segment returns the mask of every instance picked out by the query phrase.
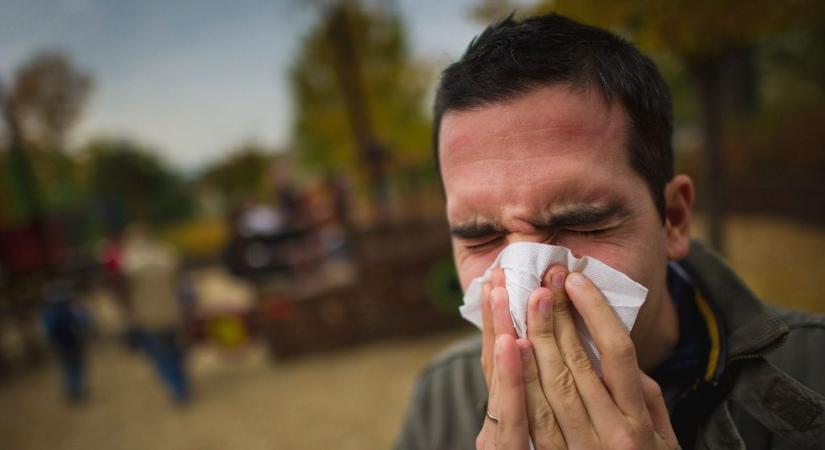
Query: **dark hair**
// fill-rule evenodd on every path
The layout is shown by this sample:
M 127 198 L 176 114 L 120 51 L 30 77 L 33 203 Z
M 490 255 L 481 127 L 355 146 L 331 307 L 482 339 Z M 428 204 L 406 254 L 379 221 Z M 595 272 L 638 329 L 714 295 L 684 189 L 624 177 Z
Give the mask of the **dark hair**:
M 673 153 L 671 141 L 673 128 L 672 108 L 669 90 L 653 62 L 625 40 L 605 30 L 581 24 L 557 14 L 550 14 L 517 21 L 511 16 L 490 26 L 471 42 L 461 59 L 444 69 L 435 99 L 433 136 L 436 165 L 438 169 L 438 138 L 443 115 L 449 110 L 464 110 L 480 106 L 510 101 L 548 85 L 567 83 L 577 87 L 597 87 L 611 106 L 617 101 L 625 108 L 631 123 L 628 142 L 630 163 L 645 181 L 663 221 L 665 216 L 664 187 L 673 176 Z

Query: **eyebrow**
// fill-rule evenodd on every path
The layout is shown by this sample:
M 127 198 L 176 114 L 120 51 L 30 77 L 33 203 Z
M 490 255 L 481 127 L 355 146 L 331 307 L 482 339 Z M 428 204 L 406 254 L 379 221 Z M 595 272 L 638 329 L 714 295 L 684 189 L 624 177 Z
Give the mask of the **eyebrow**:
M 588 204 L 577 205 L 553 215 L 549 221 L 544 225 L 548 228 L 558 228 L 576 226 L 592 225 L 602 223 L 614 218 L 619 218 L 626 217 L 628 213 L 624 205 L 616 202 L 598 205 Z
M 598 205 L 588 204 L 576 205 L 553 215 L 549 220 L 539 226 L 549 229 L 600 224 L 612 219 L 626 217 L 628 213 L 624 205 L 616 202 Z M 503 228 L 493 222 L 485 221 L 477 221 L 458 225 L 450 228 L 452 237 L 466 239 L 476 239 L 504 232 Z
M 461 224 L 450 228 L 451 234 L 454 238 L 468 239 L 475 239 L 488 236 L 499 233 L 504 231 L 501 227 L 491 222 L 471 222 L 473 223 Z

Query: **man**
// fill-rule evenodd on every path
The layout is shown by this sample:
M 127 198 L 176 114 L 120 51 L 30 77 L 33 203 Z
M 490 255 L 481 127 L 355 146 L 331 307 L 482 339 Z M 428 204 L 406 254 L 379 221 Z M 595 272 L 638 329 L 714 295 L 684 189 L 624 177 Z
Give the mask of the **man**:
M 136 344 L 151 360 L 161 381 L 167 389 L 170 399 L 177 405 L 186 404 L 190 399 L 190 390 L 185 365 L 185 350 L 183 345 L 181 332 L 182 318 L 182 306 L 176 288 L 179 262 L 176 254 L 172 248 L 152 237 L 142 225 L 136 225 L 129 231 L 123 253 L 124 270 L 131 288 L 133 333 Z
M 464 56 L 444 71 L 436 98 L 434 144 L 445 191 L 455 260 L 463 289 L 484 272 L 504 246 L 521 240 L 569 247 L 574 255 L 595 257 L 648 288 L 648 295 L 629 337 L 591 281 L 556 265 L 547 269 L 542 286 L 529 298 L 526 338 L 517 338 L 510 321 L 503 272 L 497 271 L 485 290 L 483 335 L 451 349 L 426 368 L 418 381 L 397 449 L 527 449 L 530 442 L 537 448 L 825 448 L 825 357 L 825 320 L 796 312 L 782 311 L 762 304 L 717 256 L 689 238 L 694 191 L 690 178 L 673 173 L 671 102 L 668 89 L 653 63 L 631 45 L 612 34 L 552 14 L 519 22 L 510 18 L 493 25 L 471 43 Z M 597 375 L 582 348 L 572 320 L 574 308 L 581 316 L 601 353 L 602 378 Z

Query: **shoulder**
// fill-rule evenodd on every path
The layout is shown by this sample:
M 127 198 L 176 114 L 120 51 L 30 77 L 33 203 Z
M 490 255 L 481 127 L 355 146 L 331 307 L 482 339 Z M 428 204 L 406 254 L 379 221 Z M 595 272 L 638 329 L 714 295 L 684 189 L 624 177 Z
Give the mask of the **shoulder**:
M 825 317 L 824 315 L 773 305 L 767 306 L 778 316 L 783 319 L 792 331 L 797 330 L 814 330 L 825 331 Z
M 480 363 L 482 344 L 481 335 L 475 335 L 456 342 L 440 353 L 426 366 L 422 372 L 421 377 L 437 376 L 442 373 L 452 371 L 459 369 L 472 368 Z
M 776 306 L 769 306 L 788 326 L 789 332 L 783 345 L 769 355 L 768 360 L 799 381 L 821 394 L 825 395 L 825 380 L 822 376 L 825 371 L 825 352 L 822 351 L 825 346 L 825 316 Z
M 818 348 L 821 350 L 825 344 L 825 316 L 813 313 L 806 312 L 773 305 L 767 307 L 778 316 L 787 326 L 789 331 L 786 343 L 783 347 L 800 348 Z
M 474 336 L 455 343 L 437 356 L 422 370 L 417 379 L 399 438 L 396 444 L 396 449 L 450 449 L 473 448 L 475 438 L 481 426 L 486 398 L 486 386 L 480 364 L 481 346 L 480 336 Z
M 481 351 L 481 338 L 479 334 L 456 342 L 438 355 L 422 370 L 417 379 L 415 395 L 428 397 L 439 404 L 436 406 L 440 409 L 456 409 L 459 414 L 469 407 L 479 407 L 486 399 L 486 385 L 480 363 Z

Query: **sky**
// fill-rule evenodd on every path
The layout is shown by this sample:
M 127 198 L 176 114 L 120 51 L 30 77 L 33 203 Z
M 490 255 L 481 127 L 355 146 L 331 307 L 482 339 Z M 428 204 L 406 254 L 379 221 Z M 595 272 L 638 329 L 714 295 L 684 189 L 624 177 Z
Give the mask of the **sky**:
M 0 80 L 7 86 L 19 65 L 41 50 L 59 50 L 68 55 L 74 64 L 93 75 L 94 87 L 83 117 L 71 136 L 71 145 L 78 146 L 94 137 L 127 137 L 158 151 L 166 159 L 183 170 L 195 170 L 226 155 L 236 145 L 250 141 L 281 149 L 289 144 L 292 107 L 287 73 L 303 38 L 318 20 L 318 8 L 299 0 L 177 0 L 0 0 Z M 483 28 L 468 16 L 474 0 L 397 0 L 416 57 L 445 63 L 458 58 L 472 38 Z

